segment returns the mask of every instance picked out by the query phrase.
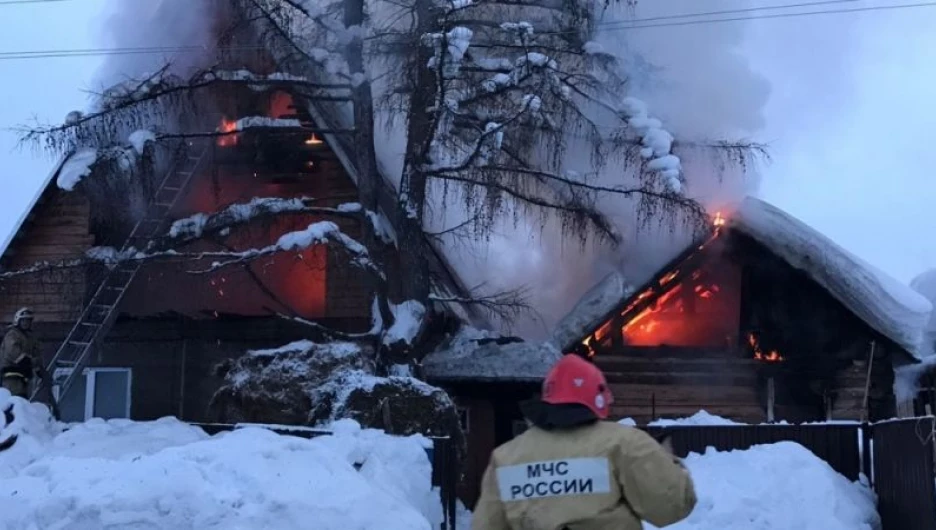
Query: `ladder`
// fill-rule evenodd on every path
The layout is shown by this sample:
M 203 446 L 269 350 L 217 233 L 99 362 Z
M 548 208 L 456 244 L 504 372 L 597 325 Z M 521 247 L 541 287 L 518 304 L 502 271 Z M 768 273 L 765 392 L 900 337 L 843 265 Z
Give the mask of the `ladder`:
M 109 332 L 118 314 L 118 306 L 130 284 L 141 267 L 141 260 L 131 260 L 118 263 L 109 270 L 47 367 L 47 377 L 52 378 L 58 369 L 71 369 L 58 385 L 58 392 L 53 401 L 61 401 L 86 366 L 94 349 Z M 160 183 L 146 213 L 135 225 L 121 249 L 122 253 L 131 249 L 145 250 L 154 238 L 165 235 L 170 221 L 169 214 L 210 150 L 210 143 L 199 142 L 202 145 L 189 143 L 185 153 L 173 163 Z M 35 400 L 43 385 L 37 385 L 31 396 L 31 400 Z M 48 379 L 44 384 L 56 384 Z

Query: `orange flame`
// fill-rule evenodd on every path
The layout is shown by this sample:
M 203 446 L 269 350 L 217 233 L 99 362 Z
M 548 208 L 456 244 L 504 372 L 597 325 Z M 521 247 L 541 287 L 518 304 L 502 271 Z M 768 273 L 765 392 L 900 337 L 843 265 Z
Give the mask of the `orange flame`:
M 320 145 L 324 142 L 320 139 L 313 133 L 308 139 L 306 139 L 304 143 L 307 145 Z
M 771 350 L 770 352 L 765 354 L 760 347 L 758 339 L 754 333 L 748 333 L 748 342 L 754 352 L 754 359 L 767 362 L 780 362 L 784 360 L 777 350 Z
M 237 134 L 226 134 L 222 136 L 217 137 L 217 145 L 220 147 L 227 147 L 237 145 Z M 221 123 L 216 130 L 221 133 L 232 133 L 237 130 L 237 125 L 236 121 L 232 121 L 222 117 Z
M 722 215 L 720 211 L 716 213 L 713 221 L 713 225 L 717 228 L 718 228 L 725 225 L 726 224 L 726 220 Z

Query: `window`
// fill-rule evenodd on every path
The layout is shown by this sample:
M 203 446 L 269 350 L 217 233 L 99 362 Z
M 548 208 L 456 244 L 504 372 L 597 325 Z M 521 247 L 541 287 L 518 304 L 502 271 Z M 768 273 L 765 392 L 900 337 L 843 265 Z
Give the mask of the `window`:
M 469 433 L 470 423 L 470 415 L 468 407 L 457 407 L 457 411 L 459 420 L 460 427 L 465 434 Z
M 92 418 L 112 419 L 130 417 L 132 369 L 126 368 L 111 368 L 95 367 L 82 370 L 82 375 L 75 380 L 67 395 L 61 399 L 59 386 L 72 371 L 72 368 L 57 368 L 53 374 L 53 396 L 58 401 L 62 421 L 71 422 L 85 421 Z

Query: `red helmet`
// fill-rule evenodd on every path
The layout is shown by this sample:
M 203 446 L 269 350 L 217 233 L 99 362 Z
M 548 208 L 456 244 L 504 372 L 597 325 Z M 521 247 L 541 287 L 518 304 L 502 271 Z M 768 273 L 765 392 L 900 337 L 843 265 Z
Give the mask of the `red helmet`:
M 595 365 L 575 354 L 567 354 L 552 367 L 543 382 L 542 401 L 551 404 L 578 404 L 587 407 L 600 419 L 606 419 L 609 414 L 609 408 L 612 402 L 613 398 L 603 374 Z

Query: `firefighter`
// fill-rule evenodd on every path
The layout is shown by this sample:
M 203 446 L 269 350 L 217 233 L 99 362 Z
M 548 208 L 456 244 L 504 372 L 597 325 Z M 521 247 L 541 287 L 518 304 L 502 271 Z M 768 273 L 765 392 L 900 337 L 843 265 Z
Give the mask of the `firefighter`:
M 543 384 L 542 399 L 523 403 L 523 412 L 532 426 L 520 436 L 494 450 L 483 479 L 481 495 L 473 515 L 472 530 L 642 530 L 642 521 L 664 528 L 688 517 L 697 501 L 691 476 L 679 460 L 642 430 L 607 421 L 612 398 L 603 374 L 590 362 L 575 354 L 568 354 L 552 367 Z
M 31 331 L 34 318 L 33 312 L 28 308 L 24 307 L 17 311 L 14 317 L 13 323 L 0 344 L 0 377 L 2 377 L 2 387 L 10 391 L 11 395 L 27 398 L 31 381 L 35 374 L 45 380 L 45 370 L 41 359 L 39 343 Z

